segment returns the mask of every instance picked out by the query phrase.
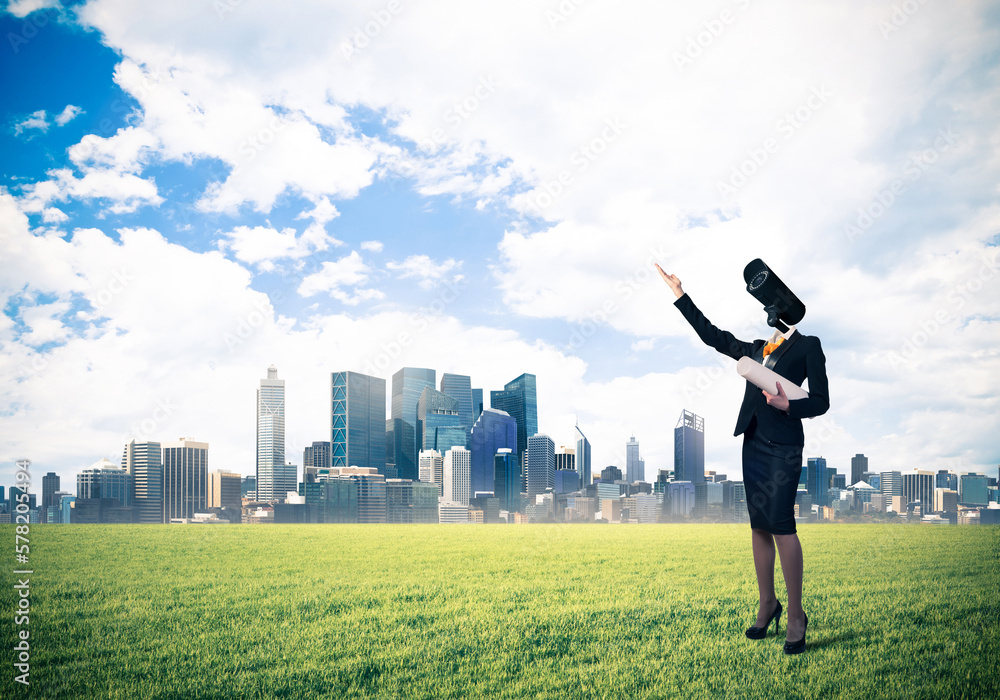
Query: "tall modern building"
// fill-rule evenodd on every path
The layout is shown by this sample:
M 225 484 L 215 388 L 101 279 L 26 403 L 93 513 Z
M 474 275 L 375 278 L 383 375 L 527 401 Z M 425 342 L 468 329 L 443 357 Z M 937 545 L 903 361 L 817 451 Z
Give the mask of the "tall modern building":
M 433 484 L 438 487 L 438 496 L 442 496 L 444 479 L 443 472 L 443 455 L 439 452 L 435 450 L 419 452 L 419 481 Z
M 543 493 L 548 489 L 555 487 L 554 470 L 555 472 L 554 441 L 546 434 L 536 434 L 528 439 L 527 462 L 527 491 L 529 498 L 533 499 L 535 495 Z
M 517 426 L 515 420 L 504 411 L 491 408 L 485 408 L 471 430 L 471 492 L 474 497 L 477 493 L 491 492 L 495 493 L 495 457 L 500 449 L 515 450 L 517 445 Z M 520 490 L 519 485 L 516 492 L 519 498 Z
M 644 481 L 644 460 L 641 459 L 639 451 L 639 444 L 633 434 L 626 446 L 626 481 L 630 484 L 640 481 Z M 702 461 L 702 475 L 704 475 L 703 460 Z
M 581 484 L 581 488 L 591 484 L 592 480 L 591 469 L 591 445 L 577 423 L 575 427 L 577 435 L 576 448 L 575 452 L 576 456 L 575 461 L 577 470 L 580 474 Z
M 400 418 L 388 418 L 386 422 L 386 464 L 387 474 L 391 473 L 393 478 L 397 478 L 401 471 L 407 472 L 409 468 L 408 451 L 410 445 L 417 445 L 416 438 L 416 426 Z
M 883 497 L 883 502 L 886 504 L 890 503 L 889 499 L 893 496 L 902 496 L 902 483 L 901 472 L 897 471 L 886 471 L 880 473 L 880 490 Z
M 54 498 L 56 493 L 60 490 L 60 477 L 54 472 L 49 472 L 42 477 L 42 500 L 41 507 L 45 513 L 49 507 L 58 505 Z M 0 500 L 3 500 L 1 495 Z
M 478 420 L 478 418 L 484 409 L 484 405 L 483 388 L 472 388 L 471 391 L 473 407 L 473 421 Z
M 468 440 L 466 428 L 461 425 L 461 418 L 459 410 L 459 401 L 431 387 L 425 387 L 418 400 L 417 409 L 417 441 L 420 450 L 435 449 L 443 453 L 454 446 L 466 447 Z
M 131 491 L 132 491 L 131 478 L 126 471 L 107 459 L 101 459 L 90 467 L 77 474 L 77 498 L 84 499 L 92 499 L 113 498 L 118 499 L 121 506 L 128 507 L 132 506 Z M 11 487 L 11 496 L 13 499 L 15 487 Z
M 212 508 L 225 508 L 240 509 L 242 504 L 241 495 L 241 475 L 221 470 L 213 470 L 208 476 L 207 507 Z
M 285 381 L 277 378 L 277 368 L 272 364 L 267 371 L 267 378 L 261 380 L 257 393 L 257 437 L 256 460 L 257 500 L 265 501 L 284 497 L 284 493 L 280 493 L 276 481 L 277 472 L 283 471 L 285 463 Z M 175 517 L 191 517 L 189 516 L 171 516 Z
M 164 523 L 174 518 L 192 518 L 195 512 L 204 510 L 207 504 L 208 482 L 208 443 L 198 442 L 190 438 L 181 438 L 177 441 L 162 443 L 164 509 Z
M 355 372 L 348 371 L 331 373 L 331 467 L 345 467 L 354 466 L 364 469 L 374 469 L 382 475 L 386 465 L 386 421 L 385 417 L 386 389 L 385 380 Z
M 470 430 L 476 420 L 470 376 L 446 373 L 441 376 L 440 391 L 458 402 L 458 407 L 460 423 L 467 431 L 467 436 L 471 439 Z M 470 447 L 467 441 L 466 448 Z
M 528 439 L 538 433 L 536 376 L 532 374 L 525 373 L 506 384 L 502 391 L 491 391 L 491 407 L 498 410 L 504 411 L 514 419 L 517 426 L 517 453 L 522 456 L 528 448 Z
M 314 441 L 311 446 L 305 446 L 303 453 L 303 481 L 310 483 L 316 481 L 320 469 L 329 469 L 331 465 L 331 446 L 329 441 Z
M 863 474 L 868 471 L 868 458 L 863 454 L 860 453 L 851 458 L 851 475 L 850 486 L 864 480 Z
M 812 500 L 812 502 L 820 506 L 829 506 L 827 466 L 826 461 L 822 456 L 817 458 L 808 458 L 807 463 L 808 475 L 807 490 Z
M 704 434 L 704 418 L 684 409 L 675 427 L 674 438 L 674 480 L 701 483 L 705 481 Z
M 137 442 L 133 440 L 125 446 L 122 459 L 121 466 L 132 477 L 133 495 L 133 506 L 136 510 L 136 523 L 163 523 L 163 469 L 160 442 Z
M 920 503 L 922 516 L 934 511 L 934 500 L 935 478 L 934 472 L 921 470 L 902 474 L 902 494 L 907 504 L 916 502 Z
M 521 464 L 512 448 L 500 448 L 494 458 L 494 493 L 499 502 L 499 509 L 511 512 L 516 512 L 520 510 L 521 504 Z
M 417 410 L 419 399 L 424 389 L 435 387 L 436 373 L 434 369 L 405 367 L 393 374 L 391 384 L 391 409 L 390 413 L 392 440 L 387 443 L 387 452 L 386 461 L 394 465 L 397 477 L 415 479 L 418 472 L 418 455 L 420 448 L 420 440 L 417 431 Z
M 576 471 L 575 462 L 575 450 L 573 447 L 561 446 L 556 449 L 554 454 L 555 460 L 555 470 L 571 470 Z
M 959 501 L 960 505 L 986 507 L 989 503 L 989 494 L 988 479 L 986 475 L 975 473 L 966 473 L 959 476 Z
M 274 499 L 283 502 L 285 501 L 289 492 L 296 493 L 298 481 L 297 475 L 298 471 L 297 466 L 293 463 L 287 462 L 275 470 L 274 483 Z
M 471 452 L 463 447 L 457 446 L 445 451 L 443 462 L 443 501 L 458 503 L 468 506 L 470 498 Z

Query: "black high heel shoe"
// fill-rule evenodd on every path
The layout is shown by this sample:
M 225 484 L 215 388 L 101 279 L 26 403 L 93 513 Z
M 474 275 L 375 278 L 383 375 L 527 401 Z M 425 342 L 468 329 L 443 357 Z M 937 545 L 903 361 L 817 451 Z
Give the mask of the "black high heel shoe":
M 794 642 L 790 642 L 786 641 L 784 645 L 784 654 L 798 654 L 804 652 L 806 644 L 805 641 L 806 637 L 805 633 L 808 625 L 808 616 L 805 614 L 805 624 L 802 639 Z
M 782 606 L 780 601 L 776 601 L 776 606 L 774 611 L 763 627 L 752 626 L 746 630 L 745 635 L 751 639 L 762 639 L 766 637 L 768 627 L 773 619 L 775 623 L 775 632 L 777 633 L 779 627 L 780 619 L 782 612 Z

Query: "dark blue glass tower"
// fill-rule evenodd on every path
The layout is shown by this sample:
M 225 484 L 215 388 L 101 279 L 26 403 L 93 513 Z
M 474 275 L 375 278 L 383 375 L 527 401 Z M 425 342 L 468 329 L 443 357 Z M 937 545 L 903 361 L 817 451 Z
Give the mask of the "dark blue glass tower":
M 495 469 L 494 474 L 495 489 L 494 494 L 499 501 L 499 509 L 511 512 L 516 512 L 520 510 L 520 500 L 522 476 L 521 471 L 521 465 L 517 455 L 510 450 L 501 448 L 494 458 Z
M 674 467 L 674 481 L 688 481 L 694 483 L 701 483 L 705 482 L 704 469 L 704 419 L 690 411 L 684 410 L 675 427 L 674 440 L 675 444 Z
M 820 506 L 829 506 L 828 489 L 828 481 L 826 460 L 821 457 L 817 458 L 809 458 L 807 461 L 807 490 L 814 503 Z
M 507 412 L 515 421 L 517 426 L 517 451 L 520 456 L 528 449 L 528 439 L 538 433 L 536 375 L 525 373 L 505 385 L 503 391 L 491 391 L 491 408 Z
M 470 447 L 469 438 L 471 437 L 469 433 L 475 421 L 471 381 L 470 376 L 445 373 L 441 376 L 440 391 L 458 402 L 458 408 L 461 426 L 465 428 L 467 432 L 466 448 Z
M 517 426 L 515 420 L 503 411 L 487 407 L 481 414 L 472 429 L 471 440 L 471 474 L 470 491 L 473 496 L 480 492 L 495 492 L 495 468 L 494 459 L 500 449 L 516 450 L 517 441 Z M 521 487 L 518 483 L 518 494 Z
M 588 440 L 577 424 L 575 428 L 577 433 L 575 466 L 577 471 L 580 475 L 580 482 L 583 487 L 591 484 L 591 446 Z
M 335 372 L 331 376 L 331 467 L 355 466 L 378 469 L 379 473 L 384 473 L 386 461 L 386 428 L 385 409 L 386 397 L 385 380 L 354 372 Z
M 435 388 L 436 371 L 432 369 L 404 367 L 395 373 L 392 378 L 391 412 L 390 417 L 393 422 L 393 443 L 386 448 L 393 448 L 393 454 L 387 456 L 387 460 L 396 466 L 396 475 L 402 478 L 417 478 L 403 475 L 416 475 L 418 471 L 419 434 L 417 428 L 417 405 L 421 394 L 426 387 Z

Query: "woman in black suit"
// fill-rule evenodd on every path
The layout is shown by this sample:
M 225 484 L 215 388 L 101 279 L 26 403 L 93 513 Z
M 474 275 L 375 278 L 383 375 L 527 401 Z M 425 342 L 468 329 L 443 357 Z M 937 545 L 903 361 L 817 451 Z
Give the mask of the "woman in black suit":
M 752 546 L 759 593 L 759 608 L 755 624 L 746 631 L 746 637 L 763 639 L 772 619 L 777 631 L 782 609 L 774 588 L 775 548 L 779 552 L 788 598 L 785 652 L 792 654 L 804 651 L 807 620 L 801 602 L 803 570 L 802 552 L 794 522 L 794 500 L 801 471 L 804 440 L 801 419 L 825 414 L 829 406 L 825 359 L 818 337 L 800 335 L 794 326 L 784 331 L 776 330 L 769 340 L 741 341 L 710 323 L 683 290 L 679 279 L 655 265 L 677 298 L 675 305 L 705 343 L 735 360 L 747 355 L 800 386 L 808 378 L 809 397 L 790 401 L 779 381 L 776 395 L 762 391 L 748 381 L 734 436 L 744 435 L 742 458 L 744 482 L 752 532 Z

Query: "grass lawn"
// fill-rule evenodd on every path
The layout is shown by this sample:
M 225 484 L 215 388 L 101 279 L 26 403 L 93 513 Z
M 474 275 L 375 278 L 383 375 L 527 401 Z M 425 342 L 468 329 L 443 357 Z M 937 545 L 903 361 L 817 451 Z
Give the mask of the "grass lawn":
M 742 635 L 757 611 L 748 525 L 313 525 L 31 526 L 31 688 L 14 683 L 10 664 L 0 697 L 61 698 L 593 698 L 701 697 L 724 698 L 983 698 L 1000 696 L 997 664 L 1000 659 L 1000 528 L 991 526 L 800 525 L 805 559 L 805 607 L 810 619 L 806 654 L 783 655 L 784 632 L 753 642 Z M 13 658 L 13 615 L 4 615 L 8 658 Z M 4 610 L 14 610 L 14 588 L 3 586 Z M 5 524 L 0 530 L 12 550 L 14 526 Z M 779 601 L 786 599 L 778 567 Z

